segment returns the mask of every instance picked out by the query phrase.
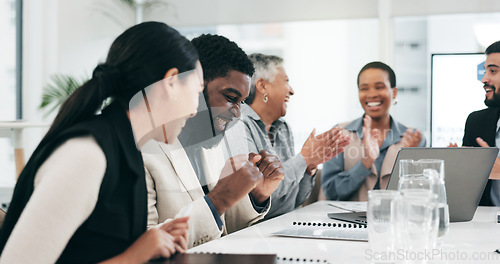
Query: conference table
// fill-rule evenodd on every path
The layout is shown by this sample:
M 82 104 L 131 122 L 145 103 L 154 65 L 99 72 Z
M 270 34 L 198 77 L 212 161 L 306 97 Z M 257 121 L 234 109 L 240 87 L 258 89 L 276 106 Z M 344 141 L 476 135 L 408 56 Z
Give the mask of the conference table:
M 281 216 L 262 222 L 188 250 L 188 253 L 257 254 L 276 254 L 279 263 L 418 263 L 500 263 L 500 255 L 494 251 L 500 248 L 500 225 L 497 221 L 497 213 L 500 212 L 500 207 L 478 207 L 472 221 L 451 223 L 448 232 L 438 247 L 423 254 L 417 255 L 402 251 L 390 257 L 378 255 L 371 251 L 368 242 L 358 241 L 311 238 L 301 238 L 276 236 L 272 233 L 291 227 L 294 222 L 319 223 L 338 223 L 339 221 L 328 218 L 327 213 L 346 212 L 336 207 L 358 210 L 366 210 L 366 202 L 351 202 L 327 201 L 323 200 L 297 209 Z

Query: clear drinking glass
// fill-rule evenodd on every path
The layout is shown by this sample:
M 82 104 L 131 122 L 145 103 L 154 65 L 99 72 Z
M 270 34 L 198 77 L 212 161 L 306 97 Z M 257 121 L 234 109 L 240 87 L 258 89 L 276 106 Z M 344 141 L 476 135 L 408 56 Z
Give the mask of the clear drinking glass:
M 392 206 L 393 202 L 399 196 L 399 192 L 392 190 L 369 190 L 368 195 L 367 220 L 368 238 L 371 249 L 379 254 L 394 252 L 396 240 L 395 225 L 393 213 L 394 207 Z
M 436 247 L 439 223 L 437 196 L 432 191 L 423 189 L 406 189 L 401 191 L 401 195 L 396 201 L 394 206 L 396 229 L 398 249 L 403 249 L 415 252 L 430 250 Z

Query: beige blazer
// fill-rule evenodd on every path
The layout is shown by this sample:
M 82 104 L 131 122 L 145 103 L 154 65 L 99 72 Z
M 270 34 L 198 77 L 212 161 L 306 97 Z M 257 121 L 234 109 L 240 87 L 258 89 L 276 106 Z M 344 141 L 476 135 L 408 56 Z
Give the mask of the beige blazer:
M 380 189 L 386 189 L 398 151 L 401 147 L 401 143 L 396 143 L 388 148 L 387 152 L 381 167 L 381 171 L 378 172 L 375 165 L 372 165 L 370 175 L 366 179 L 363 184 L 351 198 L 352 201 L 367 201 L 368 199 L 367 194 L 369 190 L 373 190 L 379 174 L 381 175 L 380 180 Z M 344 148 L 344 170 L 349 170 L 360 161 L 362 160 L 363 154 L 363 143 L 362 141 L 355 132 L 344 131 L 350 135 L 350 144 Z
M 262 219 L 268 211 L 270 206 L 262 213 L 256 213 L 247 194 L 246 196 L 232 208 L 228 210 L 221 216 L 224 226 L 220 231 L 211 211 L 204 198 L 204 193 L 185 151 L 177 140 L 173 145 L 167 145 L 162 143 L 152 142 L 149 151 L 143 151 L 143 155 L 148 193 L 148 227 L 152 227 L 174 219 L 184 207 L 193 204 L 189 225 L 189 248 L 196 246 L 217 238 L 224 234 L 233 232 L 249 226 Z M 225 162 L 221 145 L 209 150 L 203 149 L 203 167 L 210 191 L 216 185 Z

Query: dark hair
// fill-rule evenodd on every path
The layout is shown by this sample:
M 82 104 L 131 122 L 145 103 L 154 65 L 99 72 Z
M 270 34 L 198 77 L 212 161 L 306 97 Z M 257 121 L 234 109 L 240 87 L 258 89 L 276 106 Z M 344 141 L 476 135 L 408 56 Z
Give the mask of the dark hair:
M 486 55 L 488 55 L 492 53 L 500 53 L 500 41 L 497 41 L 493 43 L 489 46 L 488 47 L 485 52 Z
M 176 68 L 181 72 L 195 69 L 198 58 L 196 51 L 190 42 L 174 29 L 163 23 L 157 22 L 145 22 L 129 28 L 116 39 L 111 46 L 105 63 L 99 64 L 93 72 L 92 78 L 70 95 L 61 107 L 53 123 L 41 143 L 48 141 L 54 136 L 66 129 L 93 116 L 102 106 L 104 101 L 109 98 L 120 102 L 124 109 L 128 109 L 129 100 L 138 92 L 150 85 L 163 79 L 167 71 L 172 68 Z
M 191 41 L 198 52 L 203 71 L 204 80 L 205 84 L 219 77 L 226 77 L 229 71 L 233 70 L 252 76 L 254 72 L 254 68 L 252 63 L 248 58 L 246 54 L 235 42 L 231 41 L 225 37 L 218 35 L 204 34 L 195 38 Z
M 363 67 L 358 74 L 357 80 L 357 84 L 359 87 L 359 79 L 362 72 L 368 69 L 380 69 L 387 72 L 389 76 L 389 79 L 391 87 L 392 88 L 396 87 L 396 77 L 394 72 L 391 67 L 384 63 L 379 61 L 375 61 L 369 63 L 364 66 Z

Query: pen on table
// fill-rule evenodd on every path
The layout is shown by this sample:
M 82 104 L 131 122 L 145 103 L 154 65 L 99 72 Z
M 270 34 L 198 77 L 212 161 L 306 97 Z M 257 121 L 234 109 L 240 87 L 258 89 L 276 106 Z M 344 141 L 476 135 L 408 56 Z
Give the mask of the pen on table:
M 335 205 L 335 204 L 328 203 L 328 205 L 329 205 L 338 209 L 339 209 L 351 212 L 356 213 L 357 211 L 350 209 Z

